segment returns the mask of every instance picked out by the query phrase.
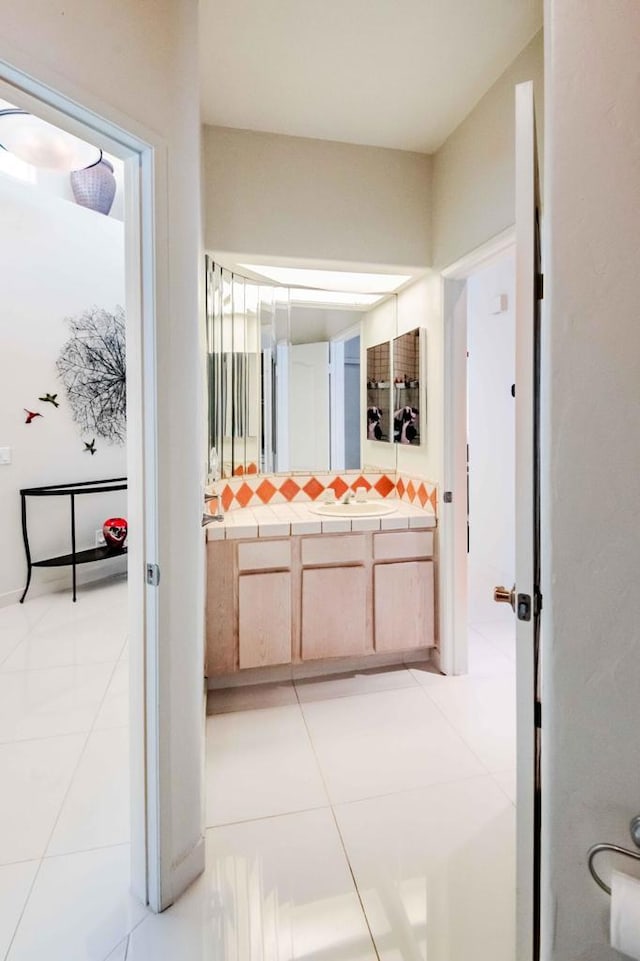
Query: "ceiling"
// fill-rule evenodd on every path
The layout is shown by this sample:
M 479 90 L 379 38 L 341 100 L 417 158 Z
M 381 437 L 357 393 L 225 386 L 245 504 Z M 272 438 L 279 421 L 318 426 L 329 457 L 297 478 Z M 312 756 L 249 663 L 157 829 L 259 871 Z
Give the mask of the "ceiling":
M 201 0 L 200 63 L 203 122 L 208 124 L 431 153 L 437 149 L 542 26 L 542 0 Z

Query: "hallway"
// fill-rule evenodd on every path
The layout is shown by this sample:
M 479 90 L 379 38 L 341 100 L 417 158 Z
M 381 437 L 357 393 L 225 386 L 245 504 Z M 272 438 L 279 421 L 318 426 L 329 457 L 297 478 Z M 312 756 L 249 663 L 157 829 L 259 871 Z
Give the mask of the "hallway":
M 513 646 L 474 631 L 471 636 L 471 675 L 446 679 L 422 665 L 278 685 L 210 692 L 207 725 L 207 871 L 179 903 L 161 916 L 148 917 L 129 938 L 127 961 L 225 959 L 365 961 L 407 959 L 449 961 L 513 961 L 514 941 L 515 716 Z

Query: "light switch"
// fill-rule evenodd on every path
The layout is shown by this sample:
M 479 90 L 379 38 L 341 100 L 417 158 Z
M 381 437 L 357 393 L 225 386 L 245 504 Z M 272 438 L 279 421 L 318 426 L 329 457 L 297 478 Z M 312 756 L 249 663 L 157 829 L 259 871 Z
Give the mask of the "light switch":
M 508 309 L 508 295 L 503 293 L 492 298 L 491 302 L 490 311 L 493 314 L 498 314 L 504 312 Z
M 0 447 L 0 465 L 7 465 L 11 464 L 12 456 L 12 449 L 9 447 Z

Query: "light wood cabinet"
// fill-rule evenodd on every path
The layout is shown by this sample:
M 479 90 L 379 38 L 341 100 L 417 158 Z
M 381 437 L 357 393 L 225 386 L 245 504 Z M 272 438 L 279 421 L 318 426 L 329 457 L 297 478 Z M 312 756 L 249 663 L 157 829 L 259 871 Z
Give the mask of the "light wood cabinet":
M 210 540 L 207 545 L 207 672 L 209 677 L 229 675 L 241 670 L 341 657 L 357 658 L 427 648 L 435 645 L 434 590 L 434 533 L 430 530 L 419 529 L 387 532 L 360 532 L 268 538 Z
M 367 575 L 364 567 L 305 569 L 302 573 L 301 655 L 304 660 L 364 654 L 372 647 L 367 642 Z
M 374 623 L 375 651 L 384 652 L 434 646 L 434 581 L 432 561 L 410 561 L 399 563 L 379 564 L 374 567 Z
M 291 574 L 287 572 L 245 574 L 239 577 L 239 616 L 238 623 L 239 645 L 239 665 L 240 669 L 287 663 L 291 662 Z

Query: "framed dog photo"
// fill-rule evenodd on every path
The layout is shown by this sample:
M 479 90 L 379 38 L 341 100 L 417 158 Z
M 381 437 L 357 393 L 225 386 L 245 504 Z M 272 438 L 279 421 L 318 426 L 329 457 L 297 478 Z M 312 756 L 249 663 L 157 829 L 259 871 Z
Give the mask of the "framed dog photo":
M 366 422 L 366 439 L 372 441 L 390 442 L 391 438 L 391 360 L 390 343 L 386 342 L 367 349 L 367 399 Z
M 425 352 L 424 347 L 425 331 L 417 328 L 393 339 L 393 439 L 395 443 L 416 446 L 421 443 L 421 418 L 424 419 L 423 398 Z

